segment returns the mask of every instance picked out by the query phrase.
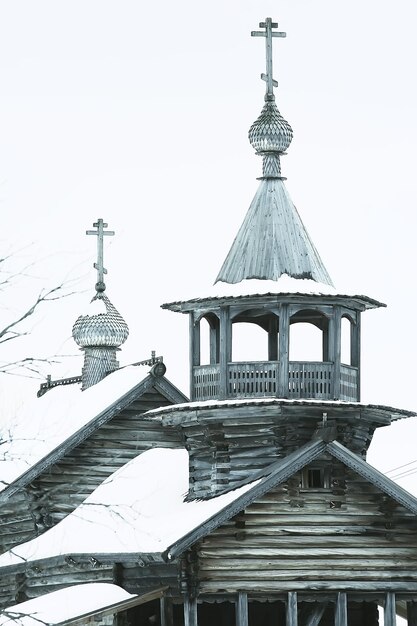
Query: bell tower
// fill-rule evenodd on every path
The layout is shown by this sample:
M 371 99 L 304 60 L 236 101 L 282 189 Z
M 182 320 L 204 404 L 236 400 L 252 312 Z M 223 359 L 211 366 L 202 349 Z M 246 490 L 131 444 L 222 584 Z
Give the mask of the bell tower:
M 190 317 L 190 376 L 191 398 L 197 401 L 254 398 L 308 399 L 356 402 L 360 401 L 360 320 L 362 311 L 385 305 L 365 296 L 340 294 L 336 289 L 289 195 L 281 171 L 281 159 L 290 145 L 294 131 L 276 107 L 274 89 L 277 84 L 272 75 L 272 42 L 274 37 L 284 37 L 286 33 L 275 31 L 277 25 L 268 17 L 252 35 L 266 38 L 266 73 L 260 75 L 266 84 L 265 103 L 259 116 L 249 129 L 249 140 L 256 153 L 263 158 L 263 169 L 258 190 L 215 281 L 216 295 L 192 301 L 163 305 L 172 310 L 188 313 Z M 267 335 L 267 352 L 262 361 L 233 361 L 234 330 L 239 323 L 249 323 L 259 326 Z M 296 323 L 312 324 L 321 334 L 321 358 L 316 361 L 290 361 L 291 331 Z M 210 328 L 209 364 L 201 364 L 201 323 L 205 318 Z M 342 361 L 342 319 L 349 328 L 349 355 Z

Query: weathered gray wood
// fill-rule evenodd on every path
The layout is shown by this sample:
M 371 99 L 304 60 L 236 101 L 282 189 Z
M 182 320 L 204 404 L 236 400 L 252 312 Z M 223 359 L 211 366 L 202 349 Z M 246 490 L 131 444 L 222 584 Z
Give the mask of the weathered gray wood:
M 197 621 L 197 599 L 186 596 L 184 600 L 184 606 L 183 604 L 184 612 L 184 626 L 197 626 L 198 622 Z
M 318 626 L 320 623 L 322 617 L 326 608 L 326 603 L 321 602 L 316 604 L 315 604 L 313 608 L 307 617 L 305 621 L 305 626 Z M 341 626 L 337 624 L 336 624 L 336 626 Z
M 407 602 L 407 622 L 408 626 L 417 626 L 417 600 L 415 601 L 411 601 Z
M 286 615 L 286 626 L 298 626 L 298 611 L 297 592 L 293 591 L 289 591 L 287 596 Z
M 227 364 L 231 359 L 231 355 L 229 355 L 229 347 L 231 340 L 230 333 L 231 335 L 231 325 L 229 317 L 229 310 L 223 307 L 220 311 L 220 340 L 219 344 L 220 356 L 220 365 L 219 378 L 220 382 L 219 391 L 219 399 L 226 398 L 227 396 Z
M 284 303 L 280 304 L 279 325 L 279 397 L 284 398 L 288 398 L 288 378 L 289 356 L 289 334 L 290 330 L 289 325 L 289 309 L 288 304 Z
M 160 612 L 161 626 L 174 626 L 173 610 L 173 606 L 172 599 L 165 596 L 160 598 Z
M 396 626 L 396 601 L 394 592 L 388 592 L 385 597 L 384 612 L 384 626 Z
M 337 595 L 337 599 L 335 615 L 335 626 L 348 626 L 347 615 L 347 594 L 343 592 L 339 592 Z
M 239 592 L 236 605 L 236 626 L 248 626 L 248 600 L 247 593 Z
M 268 361 L 278 361 L 278 318 L 275 314 L 269 319 L 268 340 Z

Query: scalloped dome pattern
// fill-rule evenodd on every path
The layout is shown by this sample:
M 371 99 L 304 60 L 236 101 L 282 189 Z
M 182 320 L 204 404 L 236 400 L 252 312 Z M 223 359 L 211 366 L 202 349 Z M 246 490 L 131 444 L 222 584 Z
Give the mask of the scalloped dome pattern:
M 252 125 L 249 131 L 249 141 L 258 154 L 274 152 L 282 153 L 288 148 L 292 140 L 293 134 L 291 126 L 282 116 L 273 101 L 267 101 L 264 106 L 258 118 Z
M 73 338 L 80 347 L 102 347 L 117 348 L 125 342 L 128 336 L 129 332 L 128 326 L 120 314 L 110 301 L 108 297 L 102 293 L 97 293 L 91 302 L 101 300 L 105 306 L 106 312 L 89 315 L 81 315 L 76 321 L 73 327 L 72 332 Z

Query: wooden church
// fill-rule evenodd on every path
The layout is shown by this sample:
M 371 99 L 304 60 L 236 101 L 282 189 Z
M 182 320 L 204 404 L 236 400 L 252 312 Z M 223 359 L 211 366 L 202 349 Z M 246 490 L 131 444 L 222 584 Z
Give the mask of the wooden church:
M 265 104 L 249 132 L 250 143 L 264 161 L 260 185 L 209 296 L 164 304 L 164 308 L 190 316 L 190 401 L 168 381 L 160 357 L 120 369 L 116 357 L 129 329 L 104 292 L 103 241 L 106 226 L 101 219 L 95 225 L 98 244 L 98 278 L 90 312 L 76 320 L 72 334 L 85 355 L 82 376 L 58 381 L 48 380 L 26 418 L 42 416 L 29 449 L 16 431 L 0 463 L 1 511 L 0 594 L 3 624 L 65 624 L 95 622 L 102 624 L 180 626 L 377 626 L 395 626 L 398 614 L 412 626 L 417 626 L 417 499 L 368 464 L 365 458 L 375 429 L 414 414 L 401 409 L 360 403 L 361 313 L 385 305 L 367 296 L 342 294 L 336 290 L 287 192 L 279 160 L 291 144 L 292 130 L 275 105 L 272 59 L 272 38 L 285 36 L 268 17 L 252 35 L 266 39 Z M 266 351 L 264 361 L 234 361 L 234 331 L 241 322 L 257 325 L 265 334 Z M 294 325 L 310 324 L 321 334 L 322 358 L 316 362 L 289 360 Z M 349 328 L 349 354 L 342 353 L 342 328 Z M 203 346 L 202 324 L 208 326 L 208 346 Z M 202 363 L 203 348 L 208 348 L 209 363 Z M 59 613 L 66 602 L 69 611 Z

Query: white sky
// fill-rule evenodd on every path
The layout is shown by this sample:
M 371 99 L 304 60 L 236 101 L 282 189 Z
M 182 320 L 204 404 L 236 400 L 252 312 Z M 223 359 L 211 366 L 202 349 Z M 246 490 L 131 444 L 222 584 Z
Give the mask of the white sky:
M 288 39 L 274 41 L 274 77 L 280 81 L 276 103 L 294 130 L 294 139 L 282 164 L 289 192 L 336 285 L 385 301 L 389 308 L 363 314 L 362 400 L 416 409 L 414 355 L 416 348 L 415 230 L 417 225 L 416 210 L 415 164 L 417 89 L 415 79 L 417 7 L 408 0 L 387 1 L 271 0 L 213 0 L 209 3 L 119 0 L 4 0 L 0 5 L 0 208 L 3 218 L 2 244 L 19 249 L 33 241 L 25 257 L 43 259 L 36 271 L 37 281 L 22 282 L 2 303 L 3 308 L 22 305 L 29 293 L 69 275 L 80 277 L 78 289 L 88 291 L 41 312 L 41 321 L 22 350 L 26 353 L 78 352 L 69 339 L 73 323 L 93 294 L 95 241 L 83 233 L 101 216 L 117 234 L 106 240 L 105 265 L 109 270 L 107 294 L 128 322 L 131 334 L 119 358 L 122 364 L 149 357 L 152 348 L 165 357 L 168 378 L 188 393 L 188 326 L 186 317 L 158 309 L 161 303 L 203 293 L 211 286 L 255 192 L 262 165 L 247 141 L 247 132 L 263 105 L 264 40 L 250 38 L 250 33 L 267 15 L 276 19 Z M 417 457 L 413 443 L 417 428 L 409 419 L 382 436 L 376 460 L 385 470 Z M 3 403 L 17 404 L 24 392 L 9 377 L 3 385 Z M 81 360 L 66 365 L 71 375 L 80 373 Z

